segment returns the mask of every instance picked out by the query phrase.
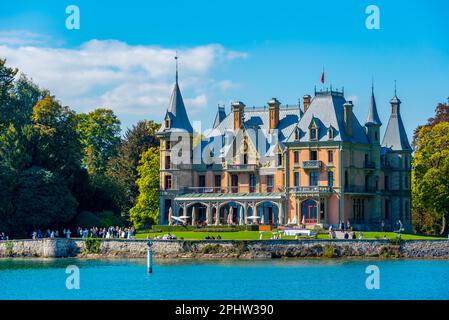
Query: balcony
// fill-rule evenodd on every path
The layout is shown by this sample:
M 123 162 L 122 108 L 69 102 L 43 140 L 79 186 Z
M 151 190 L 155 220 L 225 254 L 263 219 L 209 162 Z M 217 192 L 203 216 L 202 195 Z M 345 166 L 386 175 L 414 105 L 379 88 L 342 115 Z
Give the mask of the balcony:
M 186 187 L 182 189 L 183 194 L 184 193 L 199 193 L 203 194 L 208 193 L 225 193 L 225 188 L 217 187 Z
M 321 169 L 322 165 L 322 162 L 319 160 L 306 160 L 308 161 L 303 161 L 302 165 L 303 169 Z
M 344 190 L 345 193 L 364 194 L 375 194 L 377 191 L 375 187 L 365 186 L 348 186 L 350 187 L 345 187 Z
M 311 194 L 326 193 L 330 193 L 333 191 L 332 187 L 326 186 L 298 186 L 296 187 L 290 187 L 289 190 L 291 193 L 302 194 Z
M 365 161 L 364 164 L 364 168 L 367 169 L 375 169 L 376 165 L 375 167 L 375 162 L 371 161 Z
M 253 172 L 257 169 L 257 165 L 253 164 L 229 164 L 226 166 L 226 170 L 229 172 Z

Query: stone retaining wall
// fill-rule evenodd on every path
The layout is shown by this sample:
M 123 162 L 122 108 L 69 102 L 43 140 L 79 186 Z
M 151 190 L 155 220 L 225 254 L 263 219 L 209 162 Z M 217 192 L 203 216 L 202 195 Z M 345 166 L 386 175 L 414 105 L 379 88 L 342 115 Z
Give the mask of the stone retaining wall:
M 341 241 L 319 240 L 273 240 L 251 241 L 213 240 L 190 241 L 154 240 L 153 245 L 154 256 L 158 258 L 185 258 L 208 259 L 241 258 L 247 259 L 262 258 L 303 257 L 394 257 L 417 258 L 449 258 L 449 240 L 422 240 L 402 241 L 400 245 L 395 245 L 386 240 L 345 240 Z M 92 256 L 105 257 L 142 258 L 146 256 L 147 246 L 147 240 L 98 240 L 98 251 L 93 252 L 86 252 L 85 242 L 80 239 L 43 239 L 41 240 L 26 240 L 0 241 L 0 257 L 42 257 L 46 258 L 61 257 L 87 257 Z

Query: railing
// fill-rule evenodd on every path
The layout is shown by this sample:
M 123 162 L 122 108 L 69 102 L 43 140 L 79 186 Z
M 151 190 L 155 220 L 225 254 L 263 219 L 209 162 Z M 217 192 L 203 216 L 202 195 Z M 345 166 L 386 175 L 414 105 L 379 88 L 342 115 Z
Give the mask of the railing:
M 198 193 L 202 194 L 215 193 L 224 193 L 222 194 L 231 193 L 259 193 L 258 189 L 254 187 L 245 188 L 236 186 L 232 186 L 228 187 L 185 187 L 179 190 L 179 193 L 185 193 L 183 194 L 192 193 Z M 272 187 L 270 191 L 267 187 L 266 191 L 261 192 L 274 193 L 281 193 L 285 192 L 285 187 Z M 168 190 L 171 191 L 178 191 L 176 190 Z
M 310 193 L 329 193 L 333 191 L 332 187 L 326 186 L 298 186 L 296 187 L 290 187 L 289 190 L 290 192 L 295 193 L 305 194 Z
M 227 168 L 228 171 L 255 171 L 257 167 L 255 164 L 228 164 L 226 168 Z
M 377 191 L 375 187 L 365 186 L 350 186 L 344 188 L 344 191 L 350 193 L 376 193 L 376 191 Z
M 375 169 L 376 165 L 375 167 L 375 162 L 371 161 L 365 161 L 364 164 L 364 168 L 371 169 Z
M 319 160 L 306 160 L 308 161 L 303 161 L 303 165 L 302 165 L 304 169 L 320 169 L 322 165 L 322 162 Z

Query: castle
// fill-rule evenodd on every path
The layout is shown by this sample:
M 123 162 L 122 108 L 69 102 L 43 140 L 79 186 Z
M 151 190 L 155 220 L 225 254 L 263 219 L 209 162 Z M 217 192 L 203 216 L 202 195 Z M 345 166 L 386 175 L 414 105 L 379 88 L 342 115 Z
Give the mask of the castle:
M 212 129 L 202 133 L 195 132 L 189 120 L 178 83 L 178 74 L 176 70 L 176 81 L 167 111 L 161 127 L 157 134 L 160 140 L 160 183 L 159 224 L 169 224 L 176 220 L 191 224 L 223 225 L 230 224 L 242 225 L 247 224 L 300 225 L 310 228 L 318 225 L 326 228 L 344 222 L 359 230 L 396 230 L 400 224 L 407 231 L 411 231 L 411 197 L 410 184 L 412 148 L 409 143 L 400 114 L 401 101 L 395 94 L 391 101 L 391 114 L 382 140 L 380 134 L 381 122 L 379 117 L 373 87 L 366 121 L 362 125 L 353 112 L 353 103 L 345 99 L 343 90 L 328 90 L 316 91 L 313 97 L 305 94 L 302 105 L 283 105 L 274 97 L 263 107 L 246 107 L 242 101 L 232 102 L 230 114 L 219 106 Z

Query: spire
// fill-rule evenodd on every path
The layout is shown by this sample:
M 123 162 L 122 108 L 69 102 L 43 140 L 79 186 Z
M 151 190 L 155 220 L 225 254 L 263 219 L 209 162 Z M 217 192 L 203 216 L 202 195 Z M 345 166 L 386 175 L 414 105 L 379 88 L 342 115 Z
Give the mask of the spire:
M 174 58 L 176 62 L 176 74 L 175 79 L 177 85 L 178 83 L 178 54 L 176 50 L 176 54 Z
M 173 129 L 180 129 L 192 133 L 193 129 L 189 120 L 183 100 L 181 92 L 178 83 L 178 57 L 176 54 L 175 58 L 176 62 L 176 80 L 171 96 L 168 108 L 166 113 L 165 120 L 169 120 L 168 123 L 169 125 L 167 128 L 167 122 L 164 121 L 161 127 L 160 131 L 169 131 Z
M 385 133 L 382 143 L 382 147 L 390 149 L 394 151 L 412 151 L 402 120 L 400 113 L 400 108 L 401 100 L 397 97 L 396 86 L 396 80 L 395 83 L 395 95 L 390 101 L 392 109 Z
M 374 93 L 374 85 L 372 80 L 371 91 L 371 98 L 368 112 L 368 116 L 365 125 L 375 125 L 382 126 L 382 121 L 381 123 L 377 110 L 377 108 Z

